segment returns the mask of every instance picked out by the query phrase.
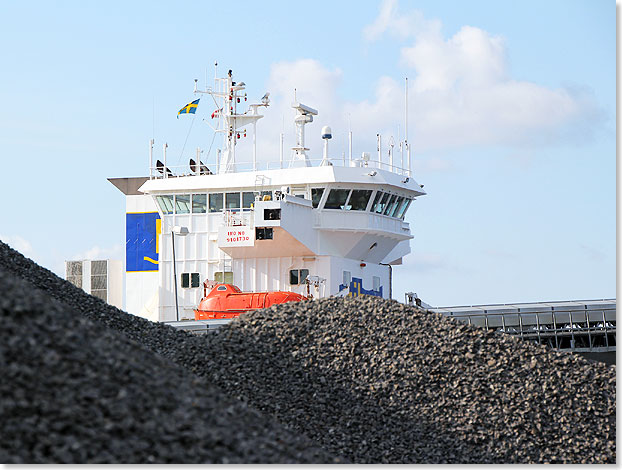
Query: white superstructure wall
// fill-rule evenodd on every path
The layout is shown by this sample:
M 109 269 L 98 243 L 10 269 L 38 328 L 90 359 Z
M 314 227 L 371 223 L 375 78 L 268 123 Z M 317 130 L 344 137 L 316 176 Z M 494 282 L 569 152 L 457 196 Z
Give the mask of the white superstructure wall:
M 304 176 L 297 170 L 280 170 L 269 175 L 250 173 L 194 176 L 146 180 L 144 184 L 131 187 L 125 180 L 114 182 L 126 195 L 126 290 L 128 311 L 153 320 L 166 321 L 194 319 L 194 311 L 204 294 L 203 281 L 230 283 L 245 291 L 290 291 L 315 297 L 335 295 L 346 290 L 352 295 L 374 295 L 388 298 L 391 294 L 391 268 L 387 264 L 398 264 L 409 251 L 410 229 L 403 217 L 413 198 L 422 192 L 411 187 L 411 182 L 396 180 L 395 175 L 363 168 L 336 169 L 320 167 L 306 169 Z M 318 284 L 307 287 L 306 277 Z
M 259 292 L 264 291 L 290 291 L 305 295 L 311 294 L 314 298 L 325 297 L 338 294 L 340 290 L 346 287 L 351 290 L 351 295 L 370 294 L 390 298 L 390 266 L 364 262 L 331 256 L 310 257 L 248 258 L 230 261 L 231 277 L 228 281 L 238 286 L 243 291 Z M 177 293 L 179 320 L 194 319 L 194 311 L 203 295 L 203 287 L 202 282 L 206 279 L 214 280 L 214 275 L 204 276 L 206 272 L 214 272 L 216 263 L 198 262 L 183 259 L 181 253 L 177 259 L 176 251 Z M 176 321 L 175 291 L 173 282 L 172 259 L 167 259 L 169 249 L 164 249 L 162 258 L 160 300 L 161 321 Z M 323 277 L 325 281 L 316 288 L 312 287 L 307 292 L 307 286 L 302 280 L 303 275 Z M 194 286 L 182 283 L 182 275 L 190 276 L 194 273 L 198 274 L 201 284 Z M 183 245 L 187 241 L 176 236 L 176 250 Z

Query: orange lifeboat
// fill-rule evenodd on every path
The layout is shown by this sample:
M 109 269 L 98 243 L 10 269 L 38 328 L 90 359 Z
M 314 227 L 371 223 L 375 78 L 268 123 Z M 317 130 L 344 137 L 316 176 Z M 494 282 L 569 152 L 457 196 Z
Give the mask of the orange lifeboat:
M 257 309 L 266 308 L 276 304 L 280 304 L 288 302 L 307 300 L 307 297 L 301 295 L 296 293 L 284 291 L 262 292 L 243 292 L 236 286 L 229 284 L 217 284 L 209 293 L 202 298 L 197 309 L 194 310 L 196 320 L 222 319 L 233 318 L 238 316 L 242 313 Z

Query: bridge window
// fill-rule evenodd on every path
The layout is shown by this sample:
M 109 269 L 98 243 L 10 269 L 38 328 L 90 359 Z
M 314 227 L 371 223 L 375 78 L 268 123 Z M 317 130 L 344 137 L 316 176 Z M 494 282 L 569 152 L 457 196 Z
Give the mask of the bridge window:
M 405 197 L 398 197 L 396 201 L 390 211 L 389 215 L 392 217 L 397 217 L 397 214 L 402 204 L 405 199 Z
M 378 193 L 374 203 L 373 210 L 375 213 L 382 214 L 384 211 L 387 205 L 390 195 L 389 193 L 379 192 Z
M 380 277 L 376 276 L 373 276 L 372 281 L 373 279 L 373 290 L 375 291 L 379 291 L 380 289 Z
M 207 194 L 192 194 L 192 213 L 206 213 L 207 209 Z
M 233 272 L 229 271 L 223 271 L 225 272 L 220 271 L 222 272 L 215 272 L 214 275 L 214 281 L 218 283 L 233 284 Z
M 175 195 L 175 212 L 178 214 L 185 214 L 190 213 L 190 195 Z
M 370 209 L 371 212 L 375 212 L 376 210 L 377 205 L 380 203 L 383 193 L 381 191 L 377 191 L 375 194 L 375 196 Z
M 264 209 L 264 220 L 280 220 L 281 218 L 281 209 L 279 208 L 277 209 Z
M 199 273 L 181 273 L 181 288 L 195 288 L 199 287 L 200 283 L 200 277 Z
M 290 285 L 300 285 L 304 284 L 304 283 L 307 278 L 309 274 L 309 270 L 307 269 L 292 269 L 294 270 L 290 270 Z
M 347 200 L 350 190 L 348 189 L 331 189 L 329 193 L 326 201 L 324 207 L 326 209 L 345 209 L 345 204 Z
M 360 211 L 364 211 L 366 208 L 369 200 L 371 196 L 372 190 L 353 190 L 349 202 L 350 207 L 351 205 L 351 210 Z
M 273 228 L 271 227 L 256 227 L 256 240 L 272 240 L 273 238 Z
M 294 196 L 295 197 L 297 197 L 305 199 L 307 194 L 306 188 L 304 187 L 293 187 L 293 185 L 290 189 L 290 194 Z
M 156 200 L 163 214 L 169 214 L 173 213 L 173 196 L 171 195 L 166 195 L 162 196 L 156 196 Z
M 210 194 L 209 195 L 209 211 L 210 213 L 219 212 L 223 210 L 223 193 L 212 193 Z
M 239 209 L 241 207 L 240 202 L 240 193 L 238 192 L 228 192 L 230 193 L 226 193 L 225 202 L 225 206 L 227 210 Z
M 311 188 L 312 202 L 312 204 L 313 208 L 317 208 L 322 197 L 324 190 L 324 188 Z
M 385 215 L 389 215 L 391 212 L 393 208 L 397 198 L 397 196 L 392 194 L 387 204 L 383 213 Z
M 253 203 L 254 203 L 255 197 L 255 193 L 253 192 L 243 192 L 242 195 L 242 207 L 245 208 L 250 208 Z
M 347 286 L 349 286 L 351 281 L 352 276 L 350 271 L 343 271 L 343 284 Z
M 404 218 L 407 210 L 412 202 L 412 199 L 405 198 L 403 201 L 401 206 L 397 213 L 396 217 L 399 218 Z

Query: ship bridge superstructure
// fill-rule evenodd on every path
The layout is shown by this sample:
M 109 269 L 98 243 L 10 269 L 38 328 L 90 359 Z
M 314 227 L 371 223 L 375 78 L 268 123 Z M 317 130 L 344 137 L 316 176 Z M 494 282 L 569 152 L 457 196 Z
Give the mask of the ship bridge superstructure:
M 136 267 L 152 264 L 149 285 L 157 285 L 157 296 L 142 295 L 143 305 L 133 307 L 160 321 L 189 320 L 204 293 L 203 281 L 232 283 L 244 291 L 289 291 L 312 297 L 336 295 L 373 295 L 391 298 L 392 266 L 399 265 L 410 251 L 411 227 L 405 218 L 415 199 L 426 193 L 412 176 L 410 146 L 406 141 L 400 143 L 397 156 L 392 143 L 383 154 L 379 135 L 376 158 L 365 152 L 357 159 L 351 155 L 331 158 L 328 146 L 332 131 L 326 126 L 321 130 L 325 145 L 322 158 L 312 159 L 305 144 L 304 126 L 320 112 L 297 101 L 291 104 L 295 110 L 296 142 L 287 160 L 282 149 L 278 159 L 258 159 L 254 144 L 250 163 L 236 160 L 236 144 L 249 122 L 253 127 L 253 144 L 260 109 L 269 105 L 268 94 L 242 114 L 237 105 L 245 100 L 244 83 L 235 83 L 230 72 L 215 92 L 209 89 L 198 93 L 209 93 L 223 102 L 215 116 L 220 118 L 218 129 L 223 135 L 223 146 L 215 164 L 207 165 L 200 161 L 200 150 L 185 168 L 177 168 L 167 165 L 165 144 L 162 161 L 153 162 L 153 141 L 150 142 L 150 175 L 128 199 L 128 246 L 136 246 L 146 239 L 147 213 L 154 217 L 156 257 L 128 251 L 127 258 L 136 258 Z M 130 289 L 144 290 L 146 276 L 141 269 L 127 271 L 128 311 L 132 311 L 129 304 Z M 130 234 L 137 236 L 133 245 Z

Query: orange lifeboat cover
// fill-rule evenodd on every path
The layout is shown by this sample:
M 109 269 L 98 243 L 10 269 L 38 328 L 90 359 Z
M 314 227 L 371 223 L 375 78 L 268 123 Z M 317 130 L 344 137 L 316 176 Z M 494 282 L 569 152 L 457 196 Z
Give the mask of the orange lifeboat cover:
M 194 310 L 195 314 L 195 320 L 219 319 L 236 317 L 242 313 L 252 310 L 269 307 L 273 305 L 289 302 L 307 300 L 307 297 L 301 295 L 296 293 L 284 291 L 260 292 L 243 292 L 236 286 L 229 284 L 217 284 L 200 302 L 198 308 Z

